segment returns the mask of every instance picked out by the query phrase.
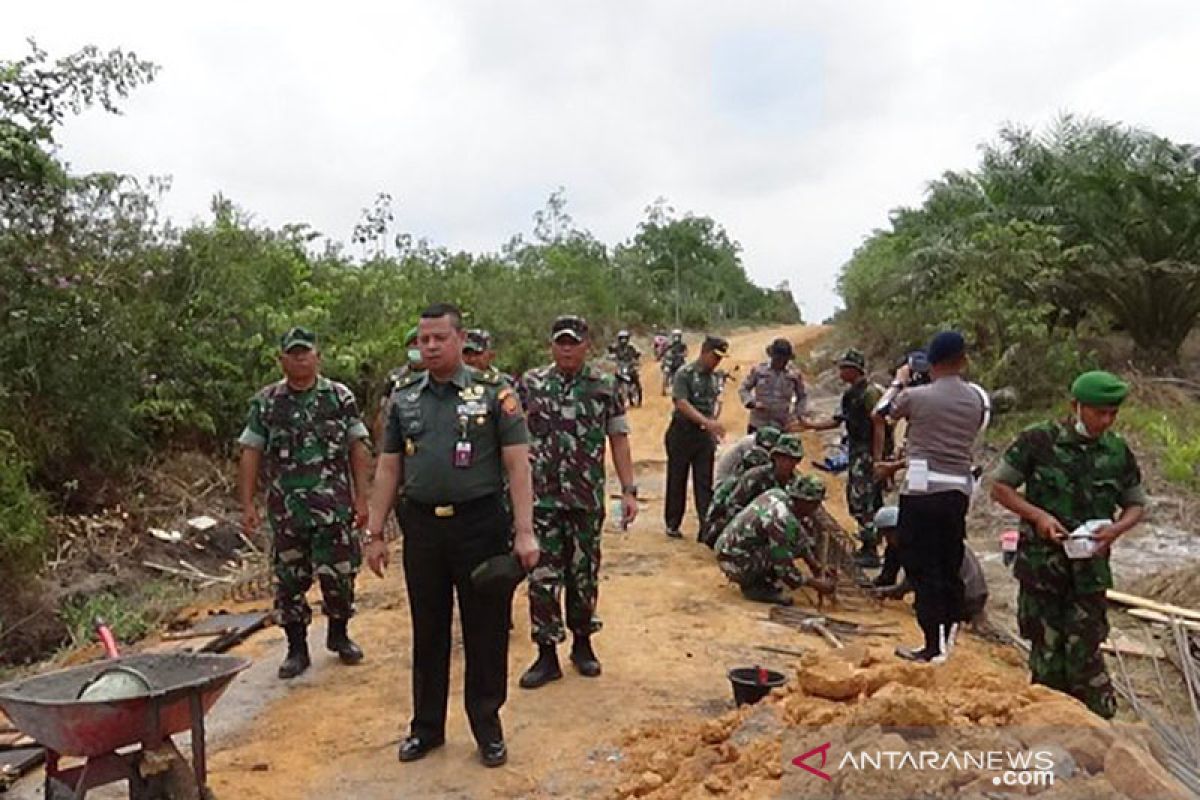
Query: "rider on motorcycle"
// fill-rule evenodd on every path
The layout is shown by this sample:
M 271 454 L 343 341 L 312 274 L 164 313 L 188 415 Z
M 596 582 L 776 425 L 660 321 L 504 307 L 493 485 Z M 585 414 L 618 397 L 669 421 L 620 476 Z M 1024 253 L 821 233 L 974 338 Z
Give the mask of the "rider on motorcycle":
M 629 380 L 637 389 L 637 397 L 641 396 L 640 376 L 638 367 L 641 357 L 641 353 L 630 341 L 630 333 L 626 330 L 620 330 L 617 335 L 616 342 L 609 346 L 609 355 L 616 363 L 618 374 L 626 374 Z

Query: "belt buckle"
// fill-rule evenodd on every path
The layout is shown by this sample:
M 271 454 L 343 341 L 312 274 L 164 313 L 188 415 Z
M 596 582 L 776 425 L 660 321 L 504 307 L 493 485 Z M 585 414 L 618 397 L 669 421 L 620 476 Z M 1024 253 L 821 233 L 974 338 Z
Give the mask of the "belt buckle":
M 449 518 L 455 516 L 455 509 L 454 505 L 442 505 L 434 507 L 434 513 L 437 518 Z

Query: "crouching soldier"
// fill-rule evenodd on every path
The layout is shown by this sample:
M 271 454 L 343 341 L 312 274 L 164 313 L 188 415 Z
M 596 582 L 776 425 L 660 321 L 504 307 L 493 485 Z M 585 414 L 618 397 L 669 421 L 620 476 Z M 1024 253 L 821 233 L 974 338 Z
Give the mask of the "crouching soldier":
M 780 583 L 792 589 L 808 584 L 822 594 L 833 594 L 835 581 L 824 576 L 826 569 L 816 561 L 810 527 L 801 522 L 816 512 L 825 496 L 824 485 L 815 476 L 796 476 L 785 488 L 772 488 L 760 495 L 734 518 L 717 539 L 715 548 L 719 565 L 725 576 L 738 585 L 746 599 L 791 606 L 792 598 L 781 589 Z M 814 576 L 806 579 L 793 561 L 798 557 L 804 559 Z

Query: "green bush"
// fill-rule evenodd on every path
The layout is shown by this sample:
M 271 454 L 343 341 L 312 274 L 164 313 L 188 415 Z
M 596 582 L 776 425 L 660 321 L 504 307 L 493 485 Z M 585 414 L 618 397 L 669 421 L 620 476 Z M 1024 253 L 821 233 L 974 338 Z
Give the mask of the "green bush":
M 14 437 L 7 431 L 0 430 L 0 584 L 6 585 L 31 575 L 40 567 L 48 544 L 49 535 L 45 524 L 46 506 L 39 494 L 31 488 L 29 481 L 30 466 L 17 448 Z

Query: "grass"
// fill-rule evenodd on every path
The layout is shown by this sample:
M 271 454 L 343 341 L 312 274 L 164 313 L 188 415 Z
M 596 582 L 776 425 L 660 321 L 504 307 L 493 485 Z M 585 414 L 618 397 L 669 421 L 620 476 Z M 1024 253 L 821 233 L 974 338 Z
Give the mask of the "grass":
M 94 620 L 98 617 L 105 621 L 119 642 L 135 642 L 143 638 L 156 626 L 186 603 L 191 595 L 187 588 L 167 581 L 151 581 L 129 595 L 119 595 L 108 592 L 77 598 L 64 605 L 59 612 L 67 628 L 73 648 L 95 641 Z

